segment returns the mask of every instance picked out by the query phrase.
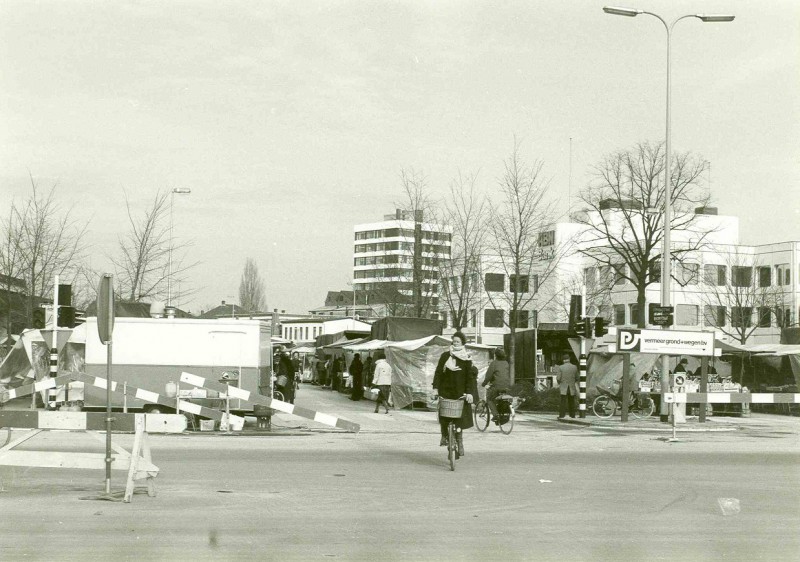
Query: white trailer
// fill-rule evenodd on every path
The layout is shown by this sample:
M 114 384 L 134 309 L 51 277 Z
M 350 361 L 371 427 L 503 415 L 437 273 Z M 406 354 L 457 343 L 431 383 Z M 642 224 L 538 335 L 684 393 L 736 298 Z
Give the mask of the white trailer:
M 249 391 L 267 396 L 272 396 L 271 364 L 272 352 L 270 325 L 262 321 L 239 319 L 117 318 L 114 323 L 112 349 L 112 381 L 144 389 L 164 395 L 171 394 L 184 371 L 215 381 L 238 374 L 238 380 L 232 384 Z M 100 342 L 95 316 L 86 318 L 85 373 L 92 376 L 106 378 L 107 347 Z M 213 407 L 219 406 L 220 398 L 207 395 L 205 391 L 182 388 L 179 396 Z M 113 393 L 114 408 L 121 408 L 124 400 L 129 409 L 163 410 L 163 406 L 146 404 L 128 395 L 126 400 L 121 393 Z M 87 386 L 84 390 L 84 408 L 105 407 L 105 391 Z M 249 410 L 251 406 L 237 400 L 231 400 L 231 409 L 235 411 Z

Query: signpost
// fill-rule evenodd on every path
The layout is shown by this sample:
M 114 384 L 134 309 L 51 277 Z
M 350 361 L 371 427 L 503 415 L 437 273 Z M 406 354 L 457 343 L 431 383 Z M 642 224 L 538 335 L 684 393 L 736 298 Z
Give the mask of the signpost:
M 674 306 L 652 306 L 650 309 L 650 317 L 649 319 L 651 324 L 666 327 L 674 325 Z
M 633 352 L 672 355 L 713 356 L 718 355 L 714 345 L 714 333 L 699 331 L 672 331 L 618 328 L 617 332 L 616 351 L 627 353 Z
M 113 418 L 111 414 L 112 370 L 112 335 L 115 315 L 113 283 L 113 275 L 106 272 L 101 279 L 97 294 L 98 334 L 101 342 L 107 346 L 107 381 L 106 388 L 107 392 L 106 419 L 106 474 L 105 491 L 106 495 L 111 496 L 111 467 L 113 460 L 111 456 L 111 435 Z

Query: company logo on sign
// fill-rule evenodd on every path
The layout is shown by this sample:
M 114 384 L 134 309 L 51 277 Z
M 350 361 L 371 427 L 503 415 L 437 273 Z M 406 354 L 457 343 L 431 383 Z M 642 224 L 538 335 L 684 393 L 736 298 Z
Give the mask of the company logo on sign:
M 633 352 L 640 350 L 641 336 L 639 330 L 628 330 L 618 329 L 618 350 L 621 352 Z

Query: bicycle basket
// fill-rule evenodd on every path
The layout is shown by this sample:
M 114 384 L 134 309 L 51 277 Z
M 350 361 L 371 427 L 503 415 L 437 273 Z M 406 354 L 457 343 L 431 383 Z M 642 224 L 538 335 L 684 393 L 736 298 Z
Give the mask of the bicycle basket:
M 445 418 L 461 418 L 463 410 L 464 402 L 463 400 L 456 400 L 441 398 L 440 396 L 439 401 L 439 416 Z

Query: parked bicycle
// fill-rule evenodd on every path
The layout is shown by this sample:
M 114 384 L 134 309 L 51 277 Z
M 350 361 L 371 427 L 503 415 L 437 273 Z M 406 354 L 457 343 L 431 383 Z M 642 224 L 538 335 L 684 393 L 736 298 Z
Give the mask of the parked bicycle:
M 508 394 L 500 394 L 495 399 L 495 403 L 498 413 L 495 423 L 503 434 L 510 434 L 513 429 L 516 409 L 525 401 L 519 397 Z M 475 426 L 479 431 L 484 432 L 488 427 L 491 421 L 492 416 L 487 403 L 485 400 L 480 400 L 475 408 L 473 413 Z
M 609 418 L 616 414 L 617 410 L 622 408 L 622 400 L 621 389 L 616 393 L 599 385 L 597 388 L 600 394 L 595 398 L 592 404 L 592 410 L 597 417 L 604 418 Z M 654 401 L 648 395 L 634 392 L 630 392 L 629 397 L 629 401 L 628 412 L 636 418 L 645 418 L 652 415 L 655 408 Z
M 455 400 L 439 397 L 438 409 L 440 417 L 449 419 L 447 427 L 447 434 L 448 438 L 447 447 L 448 459 L 451 471 L 455 471 L 455 461 L 460 458 L 457 447 L 456 436 L 456 423 L 460 420 L 465 402 L 465 395 L 460 398 Z

